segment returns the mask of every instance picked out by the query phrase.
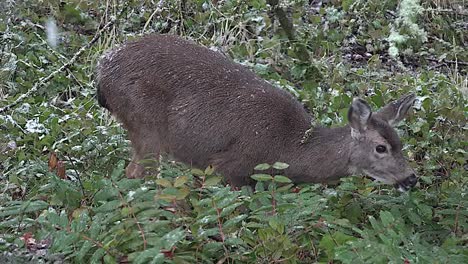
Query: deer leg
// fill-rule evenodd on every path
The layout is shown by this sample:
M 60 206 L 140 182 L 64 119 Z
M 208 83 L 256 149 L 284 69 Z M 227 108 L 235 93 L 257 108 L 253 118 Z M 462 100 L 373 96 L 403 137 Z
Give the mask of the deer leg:
M 234 187 L 239 187 L 245 185 L 251 185 L 254 183 L 250 177 L 252 173 L 245 164 L 243 164 L 242 160 L 234 159 L 230 159 L 226 157 L 229 156 L 229 153 L 221 153 L 223 154 L 218 154 L 216 158 L 212 159 L 211 163 L 217 172 L 221 174 L 225 178 L 227 183 Z
M 143 166 L 140 164 L 139 163 L 140 159 L 138 155 L 139 154 L 134 153 L 132 159 L 126 168 L 126 174 L 127 178 L 142 178 L 144 173 L 144 166 Z
M 154 133 L 129 133 L 130 139 L 133 149 L 133 156 L 131 161 L 128 165 L 126 169 L 126 176 L 129 178 L 142 178 L 152 170 L 150 169 L 157 168 L 157 164 L 159 160 L 160 150 L 160 144 L 157 135 Z

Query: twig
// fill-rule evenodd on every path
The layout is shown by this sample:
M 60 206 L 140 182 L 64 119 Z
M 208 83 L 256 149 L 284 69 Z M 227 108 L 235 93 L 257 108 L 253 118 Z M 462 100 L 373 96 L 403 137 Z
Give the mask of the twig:
M 79 172 L 76 169 L 76 167 L 72 159 L 67 155 L 66 156 L 72 165 L 77 177 L 83 197 L 84 198 L 86 194 L 85 193 L 84 187 L 82 182 L 81 179 Z
M 456 235 L 457 235 L 459 226 L 459 216 L 461 207 L 461 203 L 459 203 L 457 207 L 456 212 L 454 223 L 453 233 Z
M 424 12 L 442 13 L 447 13 L 453 15 L 455 15 L 468 16 L 468 12 L 464 10 L 446 9 L 441 9 L 427 8 L 429 9 L 425 9 Z
M 146 22 L 143 28 L 142 32 L 146 32 L 146 30 L 148 26 L 152 20 L 155 15 L 158 14 L 158 15 L 162 12 L 162 8 L 164 4 L 164 0 L 160 0 L 157 5 L 156 9 L 154 11 L 150 16 Z
M 440 62 L 449 64 L 453 64 L 465 66 L 468 66 L 468 62 L 460 61 L 456 61 L 444 59 L 440 60 L 433 58 L 426 58 L 430 61 L 436 62 Z
M 21 95 L 12 103 L 0 108 L 0 113 L 6 112 L 34 93 L 37 92 L 40 87 L 45 84 L 58 74 L 68 68 L 75 63 L 77 59 L 99 39 L 103 32 L 116 21 L 113 19 L 103 26 L 95 35 L 91 41 L 84 46 L 79 49 L 70 60 L 59 68 L 50 73 L 48 76 L 39 79 L 31 89 L 25 93 Z

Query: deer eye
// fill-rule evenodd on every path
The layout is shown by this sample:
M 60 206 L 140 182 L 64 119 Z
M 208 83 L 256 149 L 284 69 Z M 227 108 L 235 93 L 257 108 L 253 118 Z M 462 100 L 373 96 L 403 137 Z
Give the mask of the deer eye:
M 378 145 L 376 148 L 376 151 L 379 153 L 385 153 L 387 150 L 386 146 L 382 145 Z

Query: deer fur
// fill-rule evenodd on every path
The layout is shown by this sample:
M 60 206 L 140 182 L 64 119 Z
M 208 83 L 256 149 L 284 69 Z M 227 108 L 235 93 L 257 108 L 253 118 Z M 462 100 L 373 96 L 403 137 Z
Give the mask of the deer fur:
M 125 172 L 129 178 L 142 177 L 145 169 L 140 161 L 149 158 L 158 159 L 160 154 L 168 153 L 177 160 L 201 169 L 211 165 L 232 185 L 239 186 L 252 184 L 250 177 L 256 165 L 262 163 L 284 162 L 291 165 L 283 172 L 296 183 L 311 182 L 330 182 L 351 174 L 364 173 L 378 180 L 407 189 L 416 183 L 416 177 L 403 156 L 400 139 L 392 126 L 402 120 L 415 99 L 413 94 L 407 95 L 374 113 L 364 100 L 356 98 L 351 105 L 348 116 L 349 125 L 336 128 L 317 127 L 310 129 L 312 118 L 300 103 L 289 93 L 271 85 L 240 64 L 235 63 L 219 53 L 177 36 L 169 35 L 151 35 L 129 42 L 106 53 L 98 64 L 98 102 L 110 111 L 126 128 L 134 151 L 132 161 Z M 378 153 L 375 148 L 380 145 L 386 148 L 386 153 Z M 304 142 L 304 134 L 309 130 L 308 139 Z

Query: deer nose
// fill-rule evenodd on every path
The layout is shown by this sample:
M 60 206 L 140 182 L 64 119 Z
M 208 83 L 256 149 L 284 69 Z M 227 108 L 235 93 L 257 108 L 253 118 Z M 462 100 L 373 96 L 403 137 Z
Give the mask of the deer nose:
M 417 182 L 417 178 L 415 174 L 412 174 L 412 175 L 406 178 L 402 181 L 396 184 L 395 183 L 395 188 L 396 188 L 402 191 L 407 191 L 411 188 L 415 186 Z
M 417 182 L 417 178 L 415 174 L 412 174 L 412 175 L 405 179 L 405 181 L 410 187 L 414 187 L 415 186 Z

